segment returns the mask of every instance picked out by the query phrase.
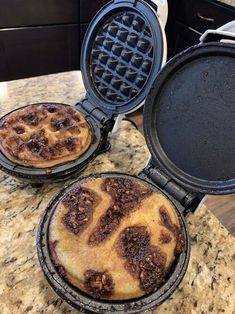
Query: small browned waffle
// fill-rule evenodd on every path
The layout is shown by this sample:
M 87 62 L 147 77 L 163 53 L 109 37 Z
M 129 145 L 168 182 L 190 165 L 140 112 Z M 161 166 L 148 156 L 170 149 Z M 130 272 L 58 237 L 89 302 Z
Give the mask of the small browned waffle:
M 77 159 L 87 150 L 91 143 L 92 133 L 89 125 L 86 121 L 82 114 L 72 107 L 60 104 L 38 104 L 36 105 L 30 105 L 13 112 L 1 119 L 0 132 L 0 148 L 2 153 L 10 160 L 15 163 L 25 166 L 37 168 L 46 168 Z
M 140 297 L 159 288 L 164 284 L 167 273 L 176 257 L 184 249 L 184 240 L 179 219 L 173 204 L 162 193 L 153 191 L 135 180 L 115 177 L 113 178 L 94 178 L 74 187 L 71 191 L 64 196 L 55 209 L 50 223 L 49 236 L 49 245 L 52 259 L 61 276 L 74 285 L 91 296 L 99 299 L 124 300 Z

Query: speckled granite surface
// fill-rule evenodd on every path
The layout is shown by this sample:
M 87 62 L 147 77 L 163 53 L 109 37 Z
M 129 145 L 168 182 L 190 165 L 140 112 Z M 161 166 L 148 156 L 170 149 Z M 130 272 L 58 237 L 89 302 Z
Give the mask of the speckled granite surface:
M 35 236 L 37 224 L 49 201 L 67 182 L 45 185 L 40 188 L 35 188 L 25 183 L 19 182 L 0 171 L 0 199 L 1 203 L 0 218 L 0 314 L 41 313 L 53 314 L 78 313 L 58 297 L 49 286 L 41 271 L 37 258 L 35 244 Z M 187 217 L 192 241 L 192 252 L 189 266 L 186 276 L 178 289 L 171 298 L 154 311 L 154 313 L 190 314 L 223 313 L 231 314 L 235 312 L 235 240 L 218 221 L 206 207 L 202 205 L 195 214 Z M 73 104 L 85 94 L 79 72 L 71 72 L 5 83 L 0 83 L 0 102 L 1 114 L 30 102 L 52 101 Z M 136 174 L 144 167 L 149 155 L 143 138 L 129 122 L 122 122 L 120 130 L 111 140 L 113 147 L 111 151 L 97 157 L 83 174 L 104 171 L 121 171 Z
M 235 7 L 235 0 L 218 0 L 216 1 L 221 2 L 229 5 Z

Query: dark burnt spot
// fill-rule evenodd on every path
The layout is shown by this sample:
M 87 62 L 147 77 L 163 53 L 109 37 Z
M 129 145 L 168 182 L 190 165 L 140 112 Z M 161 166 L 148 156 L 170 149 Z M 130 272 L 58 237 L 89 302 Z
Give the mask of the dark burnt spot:
M 41 119 L 40 119 L 34 111 L 30 110 L 28 110 L 27 114 L 23 115 L 21 118 L 25 123 L 29 125 L 36 126 L 38 125 Z
M 161 231 L 159 241 L 161 242 L 159 243 L 166 244 L 170 243 L 172 239 L 171 235 L 167 232 L 163 231 Z
M 61 154 L 63 150 L 64 147 L 63 147 L 62 143 L 58 142 L 57 143 L 50 145 L 49 150 L 49 151 L 52 157 L 53 156 L 57 156 Z
M 159 247 L 155 247 L 151 246 L 150 241 L 150 235 L 147 230 L 146 226 L 134 225 L 123 230 L 119 237 L 117 245 L 117 250 L 119 255 L 126 260 L 125 267 L 130 274 L 135 278 L 139 278 L 140 288 L 148 293 L 161 286 L 164 282 L 165 275 L 166 255 L 165 253 L 161 251 Z
M 140 268 L 143 269 L 149 270 L 153 270 L 156 268 L 158 268 L 162 270 L 163 273 L 165 268 L 166 262 L 166 253 L 162 252 L 160 248 L 156 246 L 151 246 L 148 254 L 140 263 Z
M 76 235 L 78 235 L 85 229 L 92 219 L 93 213 L 94 208 L 98 201 L 98 197 L 95 192 L 82 187 L 78 187 L 73 190 L 63 199 L 63 203 L 69 210 L 63 218 L 63 222 L 66 228 L 68 229 Z
M 175 254 L 179 254 L 183 251 L 185 244 L 185 239 L 182 233 L 182 228 L 180 228 L 172 222 L 172 221 L 165 207 L 161 207 L 159 211 L 162 224 L 170 231 L 174 234 L 176 241 L 176 243 Z
M 48 139 L 45 137 L 45 133 L 42 129 L 39 133 L 36 133 L 32 134 L 30 138 L 26 143 L 27 146 L 32 152 L 40 155 L 43 151 L 44 148 L 47 147 L 48 143 Z
M 155 246 L 151 246 L 150 240 L 150 235 L 147 231 L 145 226 L 135 225 L 127 228 L 120 234 L 117 245 L 117 251 L 120 256 L 125 259 L 125 267 L 128 272 L 135 278 L 139 280 L 140 288 L 144 291 L 148 293 L 159 287 L 164 283 L 166 262 L 166 254 L 162 252 L 160 248 Z
M 157 269 L 151 270 L 142 269 L 140 273 L 140 285 L 141 289 L 148 293 L 152 292 L 155 289 L 159 288 L 164 282 L 164 277 L 162 272 L 160 269 L 156 268 Z
M 90 235 L 89 240 L 89 244 L 92 245 L 97 245 L 106 239 L 107 239 L 110 234 L 116 231 L 120 223 L 120 222 L 124 215 L 123 211 L 118 207 L 114 205 L 114 206 L 109 208 L 106 212 L 101 218 L 97 227 L 94 232 Z
M 140 276 L 139 274 L 140 281 L 140 285 L 141 289 L 147 292 L 150 292 L 157 288 L 158 288 L 164 283 L 165 273 L 166 258 L 166 254 L 159 249 L 161 248 L 156 247 L 152 247 L 148 255 L 144 260 L 140 262 Z
M 182 235 L 182 231 L 179 231 L 178 235 L 177 240 L 175 251 L 175 255 L 177 255 L 183 252 L 183 251 L 185 247 L 185 238 L 183 234 Z
M 88 270 L 84 273 L 85 279 L 84 285 L 87 292 L 89 294 L 95 298 L 107 298 L 111 297 L 114 291 L 114 283 L 111 274 L 106 271 L 104 272 L 100 272 L 92 270 Z
M 124 258 L 130 263 L 134 264 L 144 259 L 148 253 L 150 244 L 150 235 L 145 226 L 138 225 L 134 225 L 136 226 L 128 227 L 123 230 L 119 237 L 118 246 L 118 250 L 120 255 Z
M 160 218 L 163 225 L 175 235 L 177 234 L 177 226 L 173 223 L 169 214 L 166 208 L 165 207 L 161 207 L 159 211 L 160 214 Z
M 74 151 L 76 148 L 76 139 L 70 137 L 70 138 L 65 139 L 64 144 L 67 150 L 70 151 Z
M 59 107 L 55 105 L 51 104 L 46 104 L 48 105 L 44 105 L 44 106 L 49 113 L 54 113 L 59 111 Z
M 89 245 L 97 245 L 106 240 L 110 235 L 116 231 L 122 219 L 127 216 L 133 211 L 139 208 L 141 202 L 144 198 L 152 193 L 150 189 L 143 188 L 129 179 L 119 178 L 106 178 L 102 184 L 101 189 L 109 194 L 112 198 L 112 204 L 100 219 L 97 226 L 90 236 L 89 239 Z
M 52 118 L 51 121 L 51 127 L 56 131 L 62 130 L 68 128 L 70 125 L 71 127 L 71 118 L 67 115 L 64 117 L 59 119 L 57 118 Z
M 39 143 L 36 141 L 31 140 L 31 142 L 30 140 L 27 144 L 27 146 L 30 150 L 31 151 L 34 153 L 39 153 L 42 147 L 41 147 L 40 143 Z
M 27 145 L 31 151 L 37 154 L 46 160 L 49 160 L 55 156 L 57 156 L 61 154 L 64 148 L 63 144 L 59 142 L 58 142 L 54 144 L 48 145 L 48 140 L 46 140 L 48 139 L 44 140 L 36 141 L 38 140 L 29 141 Z
M 17 126 L 13 128 L 17 134 L 21 134 L 25 133 L 25 128 L 21 126 Z

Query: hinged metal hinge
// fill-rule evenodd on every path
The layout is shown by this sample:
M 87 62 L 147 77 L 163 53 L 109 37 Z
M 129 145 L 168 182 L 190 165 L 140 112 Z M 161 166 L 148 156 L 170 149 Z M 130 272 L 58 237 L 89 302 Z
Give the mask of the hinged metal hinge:
M 105 113 L 103 111 L 96 107 L 90 102 L 86 99 L 84 99 L 84 100 L 77 104 L 76 107 L 79 108 L 79 107 L 89 115 L 95 118 L 101 125 L 105 126 L 111 123 L 112 119 L 112 118 Z
M 187 209 L 188 208 L 193 204 L 196 198 L 195 194 L 188 191 L 187 191 L 178 184 L 168 176 L 160 169 L 155 166 L 149 165 L 142 172 L 152 181 L 163 190 L 165 191 L 171 196 L 179 202 L 183 207 Z

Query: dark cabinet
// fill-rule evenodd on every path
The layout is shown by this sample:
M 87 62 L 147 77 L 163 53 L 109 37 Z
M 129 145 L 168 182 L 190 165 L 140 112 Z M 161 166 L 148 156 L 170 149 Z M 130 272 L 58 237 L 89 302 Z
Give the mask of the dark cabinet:
M 9 80 L 58 72 L 79 69 L 80 49 L 80 0 L 12 0 L 1 0 L 0 21 L 0 81 Z
M 55 26 L 31 27 L 6 30 L 0 30 L 0 81 L 11 80 L 26 77 L 71 70 L 78 69 L 79 65 L 79 56 L 80 52 L 79 45 L 79 25 L 65 25 L 63 26 Z
M 73 23 L 79 23 L 80 8 L 78 0 L 12 0 L 1 0 L 0 19 L 0 28 L 19 27 L 31 26 L 38 25 L 45 25 Z
M 200 38 L 201 34 L 193 29 L 186 26 L 180 22 L 176 21 L 175 24 L 175 33 L 174 44 L 172 49 L 172 55 L 175 55 L 183 50 L 187 49 L 187 48 L 192 46 L 198 43 Z
M 81 28 L 80 35 L 80 45 L 82 45 L 85 33 L 88 27 L 90 22 L 97 13 L 101 8 L 103 6 L 109 2 L 109 0 L 98 0 L 100 1 L 92 0 L 80 0 L 80 24 Z
M 235 19 L 235 8 L 217 1 L 211 0 L 168 0 L 169 8 L 169 15 L 166 30 L 168 46 L 168 59 L 172 57 L 177 53 L 189 47 L 199 43 L 199 39 L 202 33 L 209 29 L 215 29 Z
M 76 70 L 80 68 L 80 50 L 85 33 L 90 21 L 97 12 L 109 0 L 68 0 L 5 0 L 1 0 L 0 21 L 0 81 L 10 80 L 27 77 L 72 70 Z
M 105 5 L 105 4 L 109 2 L 109 0 L 98 0 L 100 1 L 92 0 L 80 0 L 80 21 L 82 24 L 89 23 L 101 7 Z
M 202 33 L 209 29 L 215 29 L 228 22 L 232 21 L 235 17 L 234 12 L 235 8 L 217 2 L 212 0 L 196 0 L 198 1 L 192 0 L 177 0 L 179 9 L 178 12 L 178 20 L 182 23 L 189 26 Z

